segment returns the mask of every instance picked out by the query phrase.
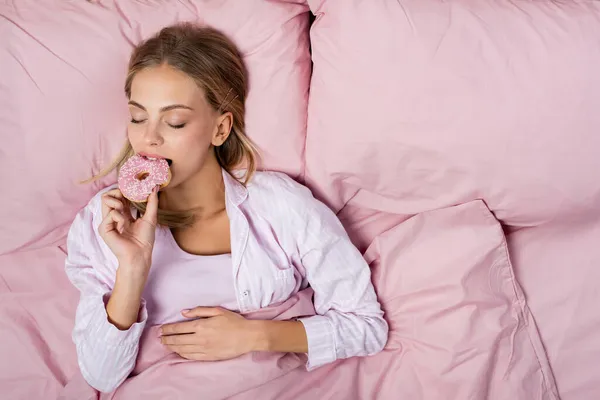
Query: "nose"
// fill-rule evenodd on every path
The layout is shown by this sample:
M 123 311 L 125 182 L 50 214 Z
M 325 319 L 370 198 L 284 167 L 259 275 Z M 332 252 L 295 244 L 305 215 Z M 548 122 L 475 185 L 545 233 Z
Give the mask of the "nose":
M 156 147 L 161 145 L 164 143 L 164 139 L 160 133 L 157 124 L 148 124 L 146 130 L 144 139 L 146 144 L 149 146 Z

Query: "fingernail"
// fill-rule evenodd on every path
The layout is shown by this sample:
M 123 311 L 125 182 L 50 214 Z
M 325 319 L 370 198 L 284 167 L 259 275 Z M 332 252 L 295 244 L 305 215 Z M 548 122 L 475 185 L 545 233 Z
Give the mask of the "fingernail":
M 192 310 L 188 309 L 184 309 L 183 311 L 182 309 L 182 313 L 186 314 L 190 312 Z
M 160 327 L 158 330 L 158 337 L 161 337 L 163 334 L 162 330 Z
M 156 193 L 154 194 L 158 193 L 159 187 L 160 186 L 155 186 L 153 189 L 153 193 Z

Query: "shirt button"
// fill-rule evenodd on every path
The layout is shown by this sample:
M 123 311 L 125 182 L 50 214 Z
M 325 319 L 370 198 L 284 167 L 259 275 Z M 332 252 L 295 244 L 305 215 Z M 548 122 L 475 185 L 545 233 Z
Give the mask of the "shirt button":
M 247 290 L 243 291 L 242 293 L 244 297 L 248 297 L 249 295 L 249 291 Z

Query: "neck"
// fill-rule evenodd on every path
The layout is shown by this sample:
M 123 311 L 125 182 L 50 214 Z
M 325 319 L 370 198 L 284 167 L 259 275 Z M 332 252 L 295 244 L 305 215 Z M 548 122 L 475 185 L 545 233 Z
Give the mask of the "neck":
M 185 182 L 173 188 L 166 187 L 161 195 L 159 207 L 176 211 L 186 211 L 191 210 L 198 217 L 208 216 L 225 208 L 225 188 L 222 174 L 222 170 L 216 159 L 213 155 L 206 162 L 200 171 Z

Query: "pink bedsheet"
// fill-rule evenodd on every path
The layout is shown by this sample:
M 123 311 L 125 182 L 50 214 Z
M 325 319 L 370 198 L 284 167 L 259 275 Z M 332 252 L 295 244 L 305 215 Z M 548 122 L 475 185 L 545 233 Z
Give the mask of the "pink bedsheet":
M 376 235 L 365 254 L 374 271 L 373 278 L 391 327 L 390 337 L 384 352 L 374 357 L 343 360 L 311 372 L 304 370 L 302 358 L 290 355 L 254 355 L 216 364 L 182 362 L 164 351 L 151 331 L 145 336 L 136 374 L 113 394 L 103 395 L 102 399 L 161 398 L 187 398 L 200 395 L 204 398 L 265 399 L 323 399 L 334 398 L 357 399 L 449 399 L 558 399 L 556 387 L 534 322 L 514 277 L 502 228 L 480 200 L 466 204 L 420 214 Z M 9 399 L 56 398 L 62 393 L 64 399 L 92 399 L 98 396 L 80 377 L 70 336 L 78 296 L 63 273 L 64 253 L 58 248 L 45 248 L 0 257 L 0 354 L 0 392 Z M 291 315 L 306 312 L 311 306 L 305 297 L 286 310 Z

